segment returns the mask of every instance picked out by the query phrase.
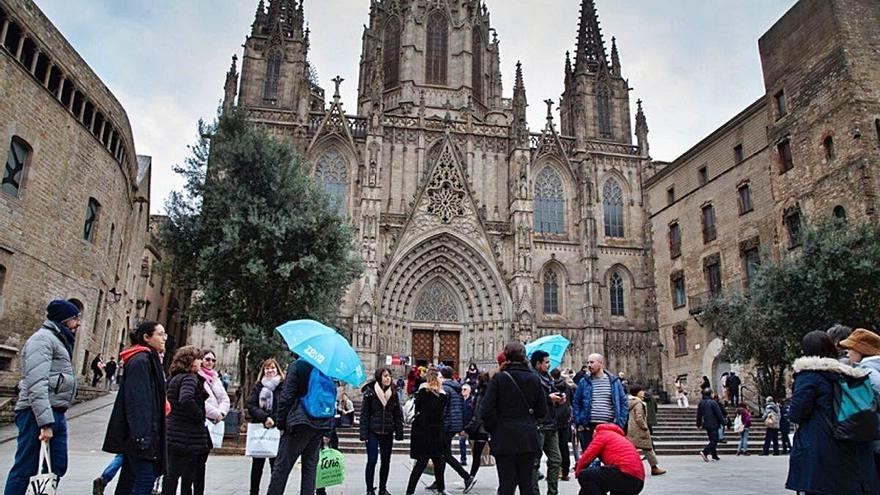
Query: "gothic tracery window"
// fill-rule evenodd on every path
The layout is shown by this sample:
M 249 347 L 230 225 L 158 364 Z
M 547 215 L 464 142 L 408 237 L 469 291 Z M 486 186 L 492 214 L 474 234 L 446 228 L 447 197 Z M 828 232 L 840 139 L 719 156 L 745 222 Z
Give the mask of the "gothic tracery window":
M 544 314 L 559 314 L 559 290 L 558 275 L 551 267 L 545 270 L 543 279 L 544 291 L 544 301 L 543 305 L 544 309 Z
M 414 319 L 420 321 L 459 322 L 458 310 L 455 297 L 449 287 L 443 282 L 439 280 L 433 280 L 421 293 L 415 309 Z
M 472 49 L 473 53 L 472 64 L 472 82 L 474 99 L 479 102 L 483 101 L 482 59 L 483 45 L 481 32 L 479 27 L 475 27 L 473 30 L 472 39 Z
M 622 188 L 615 179 L 609 179 L 605 184 L 603 191 L 604 225 L 606 237 L 617 238 L 622 238 L 625 236 L 624 225 L 624 205 Z
M 31 149 L 29 145 L 18 137 L 14 136 L 11 140 L 2 177 L 2 183 L 0 183 L 0 190 L 14 197 L 18 197 L 20 193 L 25 168 L 27 164 Z
M 598 105 L 597 103 L 598 115 L 598 120 L 599 134 L 601 138 L 612 138 L 613 136 L 611 120 L 611 102 L 610 91 L 607 86 L 601 85 L 598 90 L 597 95 Z
M 344 159 L 341 153 L 335 149 L 331 149 L 318 159 L 315 172 L 315 180 L 322 186 L 326 193 L 330 196 L 333 207 L 337 210 L 340 216 L 344 216 L 346 204 L 347 182 L 347 167 Z
M 399 19 L 393 16 L 387 23 L 384 31 L 383 42 L 384 85 L 386 89 L 396 87 L 399 83 L 399 75 L 401 40 L 401 28 Z
M 426 84 L 441 85 L 446 85 L 447 79 L 448 37 L 448 21 L 445 15 L 439 10 L 436 10 L 429 15 L 427 23 L 426 50 Z
M 277 102 L 277 97 L 282 59 L 282 52 L 279 50 L 273 50 L 269 56 L 267 62 L 266 74 L 264 84 L 264 92 L 263 101 L 265 105 L 270 105 L 274 106 Z
M 565 195 L 561 177 L 552 167 L 547 166 L 536 177 L 534 189 L 535 217 L 535 226 L 536 232 L 561 234 L 565 232 L 565 217 L 564 213 L 565 203 Z
M 610 308 L 612 316 L 625 316 L 624 299 L 624 283 L 622 278 L 619 273 L 616 272 L 611 275 L 609 286 L 610 300 Z

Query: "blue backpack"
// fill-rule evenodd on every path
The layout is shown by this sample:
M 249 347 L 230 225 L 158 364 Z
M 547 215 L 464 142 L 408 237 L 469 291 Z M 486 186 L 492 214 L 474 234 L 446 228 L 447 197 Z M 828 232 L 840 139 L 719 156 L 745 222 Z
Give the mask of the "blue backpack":
M 314 418 L 334 418 L 336 411 L 336 386 L 333 380 L 318 370 L 313 368 L 310 374 L 307 393 L 302 399 L 302 404 L 305 411 L 308 416 Z
M 834 438 L 843 441 L 860 443 L 873 441 L 880 438 L 880 420 L 878 416 L 880 405 L 874 393 L 868 376 L 858 378 L 839 376 L 833 387 L 834 393 L 833 411 L 835 416 L 832 420 L 825 418 L 832 431 Z

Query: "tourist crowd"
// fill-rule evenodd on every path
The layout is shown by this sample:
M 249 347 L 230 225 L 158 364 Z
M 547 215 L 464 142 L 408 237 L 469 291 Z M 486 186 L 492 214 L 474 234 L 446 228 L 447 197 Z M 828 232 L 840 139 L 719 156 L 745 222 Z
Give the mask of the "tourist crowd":
M 478 472 L 491 454 L 497 473 L 498 495 L 539 493 L 542 479 L 549 495 L 559 494 L 559 482 L 577 478 L 581 495 L 635 495 L 643 490 L 646 473 L 641 457 L 648 461 L 651 475 L 662 475 L 651 436 L 657 415 L 656 398 L 644 387 L 606 370 L 604 357 L 593 353 L 579 373 L 551 368 L 550 355 L 540 349 L 527 354 L 524 344 L 512 341 L 497 357 L 497 367 L 482 372 L 473 363 L 462 378 L 448 365 L 414 366 L 405 378 L 395 379 L 390 368 L 379 368 L 361 390 L 360 416 L 346 393 L 337 401 L 337 384 L 305 360 L 295 357 L 285 371 L 274 358 L 263 362 L 245 400 L 249 431 L 277 432 L 270 455 L 252 455 L 250 494 L 258 495 L 267 457 L 271 469 L 268 495 L 282 495 L 294 465 L 301 459 L 300 494 L 315 494 L 320 449 L 338 444 L 337 428 L 355 427 L 368 452 L 364 486 L 368 495 L 389 495 L 388 481 L 394 442 L 403 440 L 405 423 L 411 426 L 409 457 L 415 462 L 405 492 L 412 495 L 422 475 L 433 475 L 432 490 L 445 495 L 447 466 L 462 479 L 465 494 L 475 487 Z M 95 481 L 93 493 L 100 494 L 119 472 L 115 494 L 203 494 L 209 453 L 221 437 L 230 405 L 226 380 L 215 370 L 217 354 L 189 345 L 176 350 L 166 371 L 164 356 L 167 336 L 161 324 L 147 320 L 130 333 L 130 346 L 120 353 L 118 389 L 102 448 L 116 456 Z M 760 417 L 767 431 L 762 453 L 778 455 L 781 435 L 783 454 L 791 450 L 787 489 L 818 495 L 880 494 L 877 398 L 880 393 L 880 336 L 863 329 L 841 333 L 839 327 L 832 332 L 809 332 L 802 341 L 803 357 L 794 362 L 793 392 L 788 400 L 765 399 Z M 71 358 L 82 309 L 69 301 L 55 300 L 47 307 L 47 320 L 22 348 L 20 391 L 14 419 L 19 430 L 15 459 L 6 481 L 5 495 L 25 495 L 31 477 L 41 472 L 41 450 L 49 450 L 52 471 L 59 480 L 67 471 L 67 427 L 65 414 L 76 396 L 77 386 Z M 739 435 L 737 455 L 748 455 L 749 430 L 758 418 L 740 398 L 741 381 L 733 371 L 722 376 L 722 395 L 714 394 L 707 376 L 701 384 L 696 426 L 705 430 L 710 443 L 699 453 L 704 461 L 719 460 L 717 445 L 729 428 Z M 95 386 L 104 375 L 110 384 L 117 374 L 115 358 L 106 363 L 98 355 L 91 364 Z M 679 406 L 688 407 L 688 390 L 680 380 L 674 386 Z M 790 424 L 797 425 L 793 443 L 788 443 Z M 727 405 L 735 407 L 734 418 L 727 416 Z

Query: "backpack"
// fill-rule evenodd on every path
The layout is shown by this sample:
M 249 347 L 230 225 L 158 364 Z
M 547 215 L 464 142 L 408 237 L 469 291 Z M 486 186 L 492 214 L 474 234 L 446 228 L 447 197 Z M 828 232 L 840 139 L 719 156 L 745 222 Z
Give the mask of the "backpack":
M 826 417 L 824 418 L 831 428 L 834 438 L 842 441 L 862 443 L 874 441 L 880 438 L 880 419 L 878 419 L 879 406 L 868 376 L 858 378 L 839 375 L 833 386 L 834 393 L 833 404 L 833 421 Z
M 780 418 L 778 414 L 773 411 L 769 411 L 766 418 L 764 422 L 766 428 L 771 429 L 780 429 Z
M 415 404 L 415 397 L 410 397 L 406 402 L 403 407 L 403 415 L 404 423 L 408 425 L 412 424 L 414 420 L 416 415 Z
M 307 393 L 302 399 L 302 404 L 305 411 L 308 416 L 314 418 L 334 418 L 336 411 L 336 386 L 332 379 L 331 379 L 314 367 L 310 373 Z

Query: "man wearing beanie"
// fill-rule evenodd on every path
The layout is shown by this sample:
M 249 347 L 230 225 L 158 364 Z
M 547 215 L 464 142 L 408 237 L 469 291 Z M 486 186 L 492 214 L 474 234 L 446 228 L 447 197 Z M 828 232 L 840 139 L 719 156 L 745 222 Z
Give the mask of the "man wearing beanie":
M 13 464 L 7 477 L 4 495 L 25 495 L 29 478 L 37 473 L 41 442 L 49 442 L 53 472 L 60 478 L 67 472 L 67 427 L 65 413 L 72 404 L 76 393 L 76 385 L 72 359 L 75 334 L 80 324 L 80 309 L 69 301 L 55 300 L 47 306 L 47 320 L 27 341 L 21 351 L 21 379 L 19 383 L 20 392 L 15 411 L 15 422 L 18 428 L 17 447 Z

